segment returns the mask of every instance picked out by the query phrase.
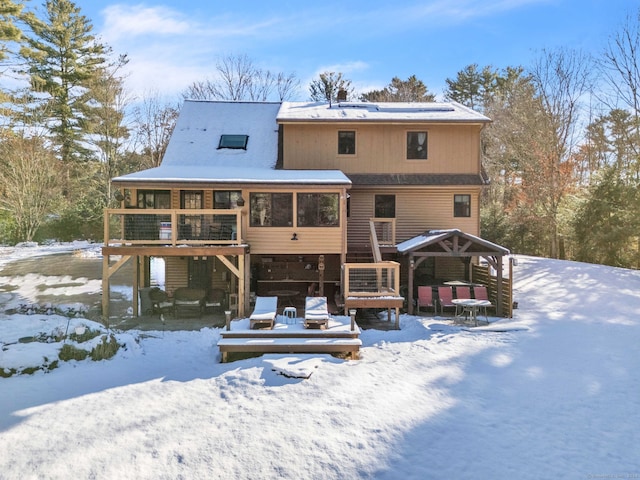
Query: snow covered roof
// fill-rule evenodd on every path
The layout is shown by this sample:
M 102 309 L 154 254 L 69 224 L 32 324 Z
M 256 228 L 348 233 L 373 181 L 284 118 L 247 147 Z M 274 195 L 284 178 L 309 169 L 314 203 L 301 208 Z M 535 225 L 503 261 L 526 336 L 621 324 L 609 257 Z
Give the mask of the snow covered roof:
M 278 137 L 278 126 L 276 122 L 276 116 L 281 103 L 193 101 L 187 99 L 181 109 L 180 114 L 162 162 L 162 166 L 185 165 L 215 167 L 224 168 L 234 166 L 257 168 L 273 168 L 277 159 Z M 248 135 L 247 149 L 218 148 L 221 135 Z
M 429 102 L 419 103 L 397 102 L 341 102 L 332 104 L 315 102 L 283 102 L 277 117 L 279 123 L 293 122 L 340 121 L 364 121 L 371 122 L 380 121 L 387 122 L 391 121 L 400 122 L 460 122 L 483 123 L 490 122 L 489 118 L 456 102 Z
M 485 253 L 490 253 L 496 255 L 510 255 L 509 249 L 457 229 L 444 229 L 442 230 L 431 230 L 407 240 L 397 245 L 397 249 L 399 253 L 406 253 L 428 247 L 432 245 L 438 245 L 442 242 L 450 241 L 451 238 L 456 237 L 462 238 L 471 242 L 471 245 L 463 250 L 471 256 L 480 252 Z
M 161 165 L 160 167 L 149 169 L 112 179 L 116 183 L 136 182 L 173 183 L 192 183 L 249 184 L 296 184 L 319 185 L 351 185 L 349 178 L 339 170 L 275 170 L 271 168 L 231 167 L 222 168 L 205 166 L 175 165 Z
M 200 101 L 186 100 L 182 108 L 161 165 L 158 167 L 114 178 L 112 182 L 196 182 L 241 183 L 352 184 L 350 180 L 339 170 L 274 170 L 278 155 L 278 126 L 275 119 L 281 103 Z M 219 148 L 221 135 L 248 135 L 246 148 Z

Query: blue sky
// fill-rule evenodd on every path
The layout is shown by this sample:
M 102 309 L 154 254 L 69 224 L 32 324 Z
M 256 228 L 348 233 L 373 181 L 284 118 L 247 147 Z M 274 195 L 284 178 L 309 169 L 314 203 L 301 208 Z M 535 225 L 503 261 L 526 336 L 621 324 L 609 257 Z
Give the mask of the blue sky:
M 403 79 L 415 74 L 440 98 L 447 78 L 452 78 L 467 65 L 474 63 L 502 68 L 507 66 L 528 65 L 540 50 L 560 47 L 575 48 L 597 55 L 628 15 L 636 16 L 640 3 L 636 0 L 421 0 L 326 0 L 310 2 L 303 0 L 254 1 L 182 0 L 149 0 L 145 2 L 97 0 L 76 0 L 76 4 L 93 23 L 95 33 L 117 53 L 126 53 L 130 56 L 128 85 L 134 96 L 153 91 L 167 97 L 177 96 L 189 83 L 214 76 L 216 62 L 221 56 L 246 54 L 258 66 L 274 72 L 295 73 L 302 85 L 297 100 L 308 100 L 308 83 L 324 71 L 343 72 L 359 91 L 383 88 L 395 75 Z

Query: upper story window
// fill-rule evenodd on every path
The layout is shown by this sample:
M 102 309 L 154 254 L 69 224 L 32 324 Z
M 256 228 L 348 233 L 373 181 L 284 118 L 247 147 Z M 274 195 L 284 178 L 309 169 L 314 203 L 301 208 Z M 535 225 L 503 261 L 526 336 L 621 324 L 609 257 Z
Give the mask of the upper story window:
M 241 191 L 214 191 L 214 209 L 232 209 L 238 207 L 238 202 L 241 198 Z
M 160 209 L 171 209 L 171 197 L 169 191 L 159 190 L 139 190 L 137 193 L 137 202 L 138 208 L 145 209 L 143 208 Z
M 291 193 L 250 193 L 250 226 L 266 226 L 281 227 L 292 226 L 293 218 L 293 214 L 292 201 L 293 197 Z
M 332 226 L 339 226 L 339 194 L 304 193 L 297 193 L 297 225 L 301 227 Z
M 427 143 L 428 137 L 427 132 L 407 132 L 407 159 L 427 159 Z
M 395 218 L 395 214 L 396 200 L 395 195 L 375 195 L 375 210 L 374 214 L 375 218 Z
M 220 138 L 218 149 L 228 148 L 229 149 L 242 149 L 246 150 L 249 136 L 248 135 L 232 134 L 234 135 L 227 134 L 223 134 Z
M 461 194 L 459 195 L 454 195 L 454 217 L 471 217 L 471 196 L 467 194 Z
M 180 195 L 181 199 L 181 209 L 202 209 L 204 201 L 204 195 L 202 191 L 187 191 L 183 190 Z
M 338 155 L 355 155 L 356 151 L 356 131 L 338 131 Z

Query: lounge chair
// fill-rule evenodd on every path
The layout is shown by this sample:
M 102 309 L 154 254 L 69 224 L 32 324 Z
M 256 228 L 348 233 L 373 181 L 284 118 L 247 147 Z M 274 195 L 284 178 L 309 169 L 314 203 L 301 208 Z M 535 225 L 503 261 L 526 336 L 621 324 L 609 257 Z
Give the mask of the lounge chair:
M 441 313 L 444 313 L 444 308 L 452 307 L 454 308 L 457 306 L 452 302 L 453 298 L 453 290 L 451 286 L 438 286 L 438 294 L 439 302 Z
M 420 307 L 430 307 L 434 309 L 434 314 L 436 311 L 436 306 L 433 295 L 433 290 L 431 286 L 419 286 L 418 289 L 417 312 L 419 315 L 420 311 Z
M 329 319 L 327 297 L 306 297 L 305 304 L 304 324 L 305 328 L 315 327 L 318 328 L 327 328 Z
M 271 330 L 274 326 L 277 310 L 278 297 L 274 296 L 266 297 L 257 296 L 253 312 L 250 316 L 250 329 L 256 328 L 259 326 L 263 327 L 267 326 Z

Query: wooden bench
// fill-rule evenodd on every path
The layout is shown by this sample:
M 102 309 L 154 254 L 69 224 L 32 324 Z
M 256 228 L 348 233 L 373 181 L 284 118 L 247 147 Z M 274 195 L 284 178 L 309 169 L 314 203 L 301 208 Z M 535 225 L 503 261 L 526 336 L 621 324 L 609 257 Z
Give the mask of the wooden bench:
M 359 350 L 362 343 L 360 339 L 352 338 L 271 338 L 262 337 L 258 338 L 223 338 L 219 340 L 218 346 L 222 356 L 221 362 L 227 362 L 227 353 L 232 352 L 261 353 L 349 353 L 352 359 L 357 359 L 359 355 Z

